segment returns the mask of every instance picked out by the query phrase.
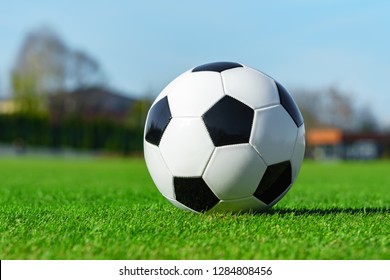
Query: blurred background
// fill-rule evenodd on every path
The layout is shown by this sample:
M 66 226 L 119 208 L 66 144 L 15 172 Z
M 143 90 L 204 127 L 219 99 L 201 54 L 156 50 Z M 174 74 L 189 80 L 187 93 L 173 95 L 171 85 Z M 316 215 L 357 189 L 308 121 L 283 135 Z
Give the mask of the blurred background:
M 149 107 L 159 92 L 178 75 L 192 67 L 213 61 L 235 61 L 263 71 L 284 85 L 292 94 L 304 116 L 307 135 L 307 157 L 318 159 L 370 159 L 390 157 L 390 53 L 389 18 L 390 1 L 321 1 L 293 0 L 281 1 L 185 1 L 94 1 L 90 0 L 70 1 L 14 1 L 0 2 L 0 155 L 38 154 L 142 156 L 142 140 L 144 123 Z

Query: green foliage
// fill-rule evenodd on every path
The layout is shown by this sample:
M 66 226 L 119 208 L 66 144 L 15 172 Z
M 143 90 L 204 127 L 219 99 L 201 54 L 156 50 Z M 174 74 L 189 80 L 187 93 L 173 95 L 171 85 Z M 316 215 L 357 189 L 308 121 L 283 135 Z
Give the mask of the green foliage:
M 148 111 L 152 103 L 152 101 L 146 98 L 135 101 L 133 105 L 126 123 L 128 126 L 137 129 L 143 129 L 145 125 L 145 123 L 147 116 Z
M 0 259 L 7 259 L 390 259 L 390 228 L 388 224 L 390 216 L 390 198 L 388 190 L 390 183 L 389 162 L 372 162 L 321 164 L 310 162 L 304 162 L 299 178 L 289 193 L 268 213 L 222 214 L 194 214 L 175 208 L 162 197 L 154 186 L 146 169 L 144 161 L 140 159 L 105 159 L 3 158 L 0 162 L 2 183 L 0 189 Z
M 18 114 L 10 114 L 0 115 L 0 142 L 7 143 L 23 143 L 26 147 L 42 146 L 54 148 L 68 148 L 118 153 L 126 155 L 134 152 L 138 152 L 142 151 L 142 144 L 143 128 L 131 128 L 121 124 L 102 119 L 88 120 L 84 120 L 80 118 L 68 118 L 60 122 L 51 121 L 46 115 L 20 113 Z
M 20 75 L 15 72 L 12 75 L 12 81 L 13 93 L 15 105 L 18 111 L 24 114 L 41 114 L 47 112 L 45 96 L 38 91 L 37 79 L 34 74 L 26 75 Z

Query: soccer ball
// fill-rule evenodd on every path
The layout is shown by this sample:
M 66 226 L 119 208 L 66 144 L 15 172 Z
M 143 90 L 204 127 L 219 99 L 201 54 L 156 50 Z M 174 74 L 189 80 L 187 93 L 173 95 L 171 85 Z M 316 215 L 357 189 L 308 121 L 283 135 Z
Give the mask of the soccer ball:
M 249 67 L 234 62 L 216 62 L 199 66 L 189 70 L 175 79 L 159 94 L 149 110 L 144 131 L 144 154 L 147 166 L 153 180 L 161 194 L 174 205 L 183 209 L 196 212 L 222 212 L 263 211 L 269 209 L 285 195 L 297 177 L 303 159 L 305 146 L 305 132 L 303 118 L 295 102 L 283 86 L 265 74 Z

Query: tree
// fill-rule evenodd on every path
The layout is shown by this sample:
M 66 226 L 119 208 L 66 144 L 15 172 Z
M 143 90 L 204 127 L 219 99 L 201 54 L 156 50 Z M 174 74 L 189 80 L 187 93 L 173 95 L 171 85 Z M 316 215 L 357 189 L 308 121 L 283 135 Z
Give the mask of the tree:
M 47 97 L 51 95 L 70 91 L 76 88 L 97 85 L 101 85 L 104 80 L 102 72 L 99 65 L 96 60 L 84 52 L 70 49 L 56 33 L 51 28 L 43 27 L 32 31 L 26 35 L 12 71 L 11 76 L 12 91 L 14 95 L 17 105 L 21 111 L 44 111 L 47 107 Z
M 63 84 L 64 63 L 63 62 L 66 51 L 65 45 L 55 33 L 48 29 L 44 28 L 32 32 L 27 35 L 23 43 L 11 75 L 11 82 L 15 101 L 19 110 L 30 112 L 43 110 L 45 97 L 49 93 L 61 89 Z
M 102 86 L 105 82 L 105 77 L 103 73 L 100 69 L 100 65 L 96 60 L 86 53 L 80 50 L 74 50 L 70 51 L 67 63 L 67 86 L 68 90 L 71 90 L 83 88 L 95 86 Z
M 364 106 L 358 110 L 358 114 L 357 118 L 358 122 L 358 127 L 356 128 L 360 131 L 365 132 L 372 132 L 380 130 L 380 126 L 376 117 L 373 113 L 370 107 Z
M 22 75 L 18 73 L 13 73 L 12 78 L 12 83 L 14 98 L 15 106 L 18 111 L 25 113 L 32 114 L 41 113 L 45 112 L 44 101 L 44 96 L 38 92 L 37 80 L 33 74 L 29 75 Z
M 305 124 L 306 130 L 314 127 L 318 127 L 322 125 L 321 117 L 319 113 L 321 109 L 321 105 L 320 94 L 316 91 L 312 90 L 300 89 L 293 92 L 293 96 L 302 114 Z
M 52 92 L 60 90 L 64 87 L 65 69 L 66 68 L 65 63 L 67 52 L 67 48 L 65 44 L 53 30 L 46 28 L 41 28 L 28 33 L 23 43 L 15 64 L 13 71 L 13 75 L 16 75 L 20 78 L 34 79 L 35 90 L 41 94 Z
M 355 111 L 354 104 L 352 100 L 348 94 L 343 92 L 339 89 L 333 86 L 327 89 L 323 96 L 325 103 L 325 111 L 326 113 L 323 117 L 324 121 L 330 125 L 344 129 L 353 129 L 355 125 L 354 112 Z
M 349 94 L 336 87 L 332 86 L 328 88 L 317 90 L 308 90 L 302 89 L 294 91 L 294 97 L 301 111 L 305 121 L 305 125 L 308 130 L 315 127 L 328 126 L 336 127 L 344 130 L 355 131 L 360 131 L 377 130 L 379 126 L 376 118 L 369 107 L 358 108 Z

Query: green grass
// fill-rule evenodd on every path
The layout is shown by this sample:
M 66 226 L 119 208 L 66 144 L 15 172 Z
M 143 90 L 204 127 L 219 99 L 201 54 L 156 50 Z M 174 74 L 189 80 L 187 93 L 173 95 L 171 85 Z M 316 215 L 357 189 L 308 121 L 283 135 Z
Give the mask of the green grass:
M 0 164 L 0 259 L 390 259 L 390 162 L 320 164 L 305 161 L 297 181 L 291 190 L 270 212 L 261 214 L 194 214 L 177 209 L 164 199 L 155 188 L 141 159 L 66 159 L 44 158 L 2 158 Z

